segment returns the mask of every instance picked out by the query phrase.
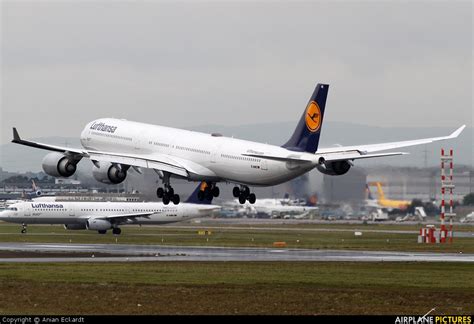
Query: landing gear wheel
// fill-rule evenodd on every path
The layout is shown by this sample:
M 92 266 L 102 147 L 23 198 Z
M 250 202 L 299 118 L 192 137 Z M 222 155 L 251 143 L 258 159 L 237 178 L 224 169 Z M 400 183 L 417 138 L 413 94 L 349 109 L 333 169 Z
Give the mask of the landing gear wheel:
M 98 233 L 101 234 L 106 234 L 107 232 L 107 230 L 98 230 Z
M 23 234 L 24 234 L 28 231 L 26 229 L 22 229 L 21 232 Z
M 218 197 L 220 193 L 220 191 L 219 187 L 215 186 L 212 189 L 212 196 L 214 197 Z
M 239 198 L 239 202 L 240 204 L 244 204 L 246 201 L 246 197 L 244 195 L 240 195 Z
M 157 194 L 158 196 L 162 196 L 162 200 L 164 205 L 168 205 L 172 200 L 174 204 L 179 204 L 180 199 L 179 195 L 175 194 L 174 190 L 171 185 L 170 182 L 170 175 L 167 171 L 162 173 L 163 188 L 162 188 L 159 193 L 157 189 Z
M 250 193 L 250 189 L 246 186 L 241 190 L 243 191 L 241 191 L 243 195 L 247 198 L 248 197 Z
M 157 192 L 156 193 L 158 198 L 163 198 L 164 194 L 164 189 L 162 187 L 158 187 L 160 188 L 157 188 Z
M 114 235 L 120 235 L 121 233 L 121 229 L 119 228 L 113 228 L 113 230 L 112 230 Z
M 248 200 L 250 204 L 254 204 L 256 201 L 256 195 L 253 193 L 252 193 L 248 196 Z
M 239 186 L 238 188 L 237 186 L 233 188 L 233 195 L 236 199 L 237 198 L 240 196 L 240 191 Z
M 172 198 L 172 200 L 173 204 L 178 205 L 180 201 L 180 196 L 178 194 L 174 194 Z

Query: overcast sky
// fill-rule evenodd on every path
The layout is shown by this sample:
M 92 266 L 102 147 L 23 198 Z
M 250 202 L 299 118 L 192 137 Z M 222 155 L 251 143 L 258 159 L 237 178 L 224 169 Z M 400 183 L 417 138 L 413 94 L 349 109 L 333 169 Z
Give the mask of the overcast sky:
M 196 2 L 40 1 L 1 1 L 1 82 L 1 144 L 11 140 L 11 126 L 17 126 L 24 137 L 38 137 L 56 135 L 77 136 L 88 121 L 101 117 L 116 117 L 183 128 L 207 124 L 235 125 L 268 122 L 295 121 L 299 118 L 317 82 L 330 83 L 325 120 L 387 126 L 445 126 L 454 128 L 464 123 L 472 125 L 473 114 L 472 95 L 472 5 L 471 1 L 421 2 L 286 2 Z

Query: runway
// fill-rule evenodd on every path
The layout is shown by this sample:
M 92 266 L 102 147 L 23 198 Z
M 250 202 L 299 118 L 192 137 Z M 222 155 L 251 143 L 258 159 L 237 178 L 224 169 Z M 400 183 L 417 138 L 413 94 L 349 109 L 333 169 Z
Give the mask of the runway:
M 315 261 L 322 262 L 326 261 L 361 262 L 474 262 L 474 254 L 410 252 L 375 251 L 337 250 L 289 249 L 273 248 L 240 248 L 187 246 L 142 245 L 120 244 L 61 244 L 51 243 L 47 244 L 41 243 L 0 243 L 0 251 L 16 251 L 34 253 L 46 253 L 40 257 L 16 258 L 0 258 L 0 263 L 14 263 L 25 262 L 29 263 L 44 262 L 130 262 L 153 261 Z M 46 252 L 65 253 L 65 257 L 48 257 Z M 95 257 L 93 253 L 110 254 L 110 257 Z M 91 257 L 83 257 L 84 253 L 90 253 Z M 82 253 L 80 257 L 72 255 L 75 253 Z

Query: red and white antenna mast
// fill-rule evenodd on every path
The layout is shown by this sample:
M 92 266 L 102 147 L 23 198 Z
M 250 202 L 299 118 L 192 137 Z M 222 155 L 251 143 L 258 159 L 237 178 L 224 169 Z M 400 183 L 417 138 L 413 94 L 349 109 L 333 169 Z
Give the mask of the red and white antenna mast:
M 441 216 L 440 243 L 446 243 L 448 238 L 449 243 L 452 243 L 453 237 L 453 219 L 456 215 L 453 211 L 453 190 L 455 187 L 453 181 L 453 149 L 449 149 L 449 154 L 445 154 L 445 150 L 441 148 L 441 212 Z M 449 191 L 449 212 L 446 212 L 446 206 L 445 204 L 447 191 Z M 449 219 L 449 233 L 446 227 L 445 219 L 447 216 Z M 446 175 L 445 166 L 449 166 L 449 173 L 450 174 Z

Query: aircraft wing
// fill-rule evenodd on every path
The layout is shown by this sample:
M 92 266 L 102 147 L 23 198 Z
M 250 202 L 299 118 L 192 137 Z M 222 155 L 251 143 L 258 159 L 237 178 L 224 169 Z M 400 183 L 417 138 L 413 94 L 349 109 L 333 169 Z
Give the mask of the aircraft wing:
M 167 172 L 184 177 L 188 177 L 188 172 L 185 167 L 180 164 L 170 157 L 164 154 L 153 154 L 149 155 L 135 154 L 129 154 L 95 151 L 88 151 L 87 157 L 94 161 L 100 161 L 123 164 L 138 167 L 148 168 Z
M 376 153 L 376 152 L 393 149 L 431 143 L 433 142 L 457 138 L 467 125 L 463 125 L 451 134 L 447 136 L 404 141 L 375 144 L 346 146 L 339 146 L 331 148 L 324 148 L 318 149 L 316 153 L 312 154 L 303 152 L 289 155 L 285 155 L 249 154 L 241 154 L 243 155 L 272 160 L 301 163 L 301 164 L 310 163 L 316 164 L 321 157 L 328 162 L 344 160 L 367 159 L 365 158 L 383 157 L 410 154 L 405 152 L 394 152 Z
M 331 152 L 319 155 L 311 154 L 312 155 L 306 154 L 300 157 L 292 156 L 277 155 L 255 154 L 241 154 L 244 156 L 248 156 L 272 160 L 287 162 L 293 162 L 303 164 L 311 163 L 316 164 L 319 158 L 324 157 L 324 160 L 329 162 L 333 161 L 344 160 L 350 160 L 367 158 L 380 157 L 399 155 L 404 155 L 409 154 L 404 152 L 393 152 L 385 153 L 369 154 L 355 150 L 341 151 L 341 147 L 338 147 L 338 151 L 334 152 Z
M 148 218 L 156 212 L 142 212 L 140 213 L 134 213 L 118 215 L 108 215 L 104 217 L 103 218 L 103 219 L 112 220 L 121 220 L 138 218 L 139 217 Z
M 315 154 L 329 155 L 334 154 L 338 154 L 343 153 L 349 151 L 358 151 L 360 155 L 364 155 L 367 157 L 373 157 L 368 155 L 371 153 L 386 150 L 418 145 L 431 143 L 433 142 L 457 138 L 467 125 L 463 125 L 456 130 L 448 136 L 428 138 L 422 139 L 394 142 L 376 144 L 348 146 L 344 147 L 324 148 L 319 149 Z M 399 152 L 398 155 L 403 153 Z
M 155 213 L 156 212 L 140 212 L 138 213 L 121 214 L 113 215 L 99 216 L 93 215 L 81 216 L 81 218 L 87 219 L 92 218 L 97 219 L 122 221 L 123 220 L 138 218 L 140 217 L 147 218 Z
M 86 157 L 90 159 L 94 162 L 99 161 L 122 164 L 137 167 L 148 168 L 166 172 L 187 178 L 191 174 L 211 177 L 216 175 L 212 171 L 194 162 L 181 158 L 177 158 L 164 154 L 155 153 L 151 154 L 137 154 L 119 153 L 72 148 L 52 145 L 25 140 L 21 139 L 16 128 L 13 128 L 13 138 L 12 142 L 18 144 L 51 151 L 59 152 L 74 156 L 79 159 L 82 157 Z
M 52 145 L 35 142 L 25 140 L 21 139 L 16 128 L 14 126 L 13 131 L 13 138 L 12 142 L 18 144 L 47 150 L 52 151 L 67 153 L 69 152 L 75 154 L 83 155 L 83 156 L 87 154 L 87 151 L 80 149 L 71 148 Z

